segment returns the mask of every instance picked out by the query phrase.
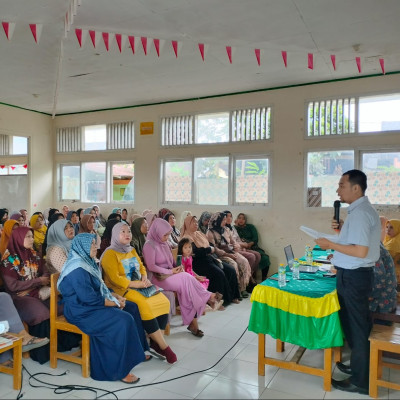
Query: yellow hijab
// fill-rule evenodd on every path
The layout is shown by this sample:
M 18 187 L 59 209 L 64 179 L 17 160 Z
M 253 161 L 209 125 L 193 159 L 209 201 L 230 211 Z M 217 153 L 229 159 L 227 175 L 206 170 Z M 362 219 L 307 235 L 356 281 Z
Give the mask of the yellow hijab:
M 0 254 L 3 255 L 5 250 L 7 249 L 9 239 L 11 235 L 14 225 L 18 225 L 19 227 L 18 221 L 14 220 L 7 220 L 4 224 L 4 228 L 1 236 L 0 243 Z
M 30 221 L 30 225 L 34 231 L 34 244 L 36 247 L 42 245 L 45 239 L 47 228 L 44 224 L 42 228 L 36 229 L 34 228 L 36 224 L 39 214 L 36 214 L 31 217 Z
M 391 237 L 386 234 L 383 243 L 385 247 L 389 252 L 393 259 L 396 255 L 396 254 L 400 253 L 400 220 L 394 219 L 390 219 L 392 220 L 387 221 L 386 226 L 389 224 L 393 225 L 395 236 Z

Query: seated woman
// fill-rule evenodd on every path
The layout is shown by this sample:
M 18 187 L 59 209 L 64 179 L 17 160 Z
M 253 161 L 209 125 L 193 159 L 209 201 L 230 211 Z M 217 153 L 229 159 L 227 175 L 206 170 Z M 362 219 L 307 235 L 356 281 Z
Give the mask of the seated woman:
M 193 258 L 193 269 L 197 274 L 206 276 L 210 281 L 209 291 L 214 292 L 222 293 L 224 302 L 223 305 L 226 306 L 232 302 L 236 304 L 239 303 L 240 294 L 239 290 L 237 277 L 235 269 L 230 264 L 222 262 L 216 255 L 214 247 L 211 246 L 205 234 L 198 230 L 198 224 L 196 216 L 188 216 L 185 220 L 181 233 L 181 237 L 191 239 L 194 257 Z
M 19 223 L 15 220 L 12 219 L 8 220 L 4 223 L 3 231 L 0 240 L 0 256 L 3 255 L 6 250 L 8 245 L 9 239 L 13 230 L 19 227 Z
M 50 332 L 49 313 L 49 304 L 48 300 L 50 295 L 49 279 L 49 275 L 43 264 L 43 260 L 33 248 L 34 236 L 32 228 L 26 227 L 19 227 L 12 232 L 7 249 L 2 259 L 2 265 L 0 269 L 4 282 L 6 290 L 11 296 L 21 319 L 28 324 L 30 334 L 37 337 L 49 337 Z M 58 348 L 59 351 L 66 351 L 78 345 L 81 336 L 66 332 L 59 333 Z M 32 359 L 42 364 L 49 360 L 49 346 L 44 346 L 29 352 Z
M 78 213 L 75 211 L 72 210 L 68 212 L 66 220 L 70 221 L 72 224 L 74 228 L 75 236 L 78 234 L 79 230 L 79 220 Z
M 148 228 L 149 230 L 151 226 L 154 221 L 157 217 L 158 216 L 154 213 L 150 212 L 145 215 L 146 222 L 147 221 Z
M 30 351 L 34 349 L 45 345 L 49 343 L 49 338 L 38 338 L 31 335 L 26 331 L 21 320 L 10 295 L 4 292 L 0 292 L 0 321 L 8 321 L 9 327 L 9 332 L 17 334 L 22 338 L 22 352 Z M 12 367 L 12 350 L 0 354 L 0 365 L 8 367 Z
M 92 207 L 92 208 L 95 212 L 95 219 L 99 221 L 100 225 L 101 224 L 104 228 L 106 224 L 106 221 L 102 214 L 101 214 L 99 206 L 96 204 L 95 203 Z
M 239 213 L 235 222 L 235 227 L 237 231 L 239 236 L 243 242 L 247 244 L 247 249 L 255 250 L 261 255 L 261 259 L 259 264 L 262 274 L 262 280 L 265 280 L 267 276 L 270 264 L 270 260 L 268 254 L 264 253 L 266 252 L 258 246 L 258 235 L 257 230 L 254 225 L 247 223 L 247 219 L 245 213 Z
M 385 247 L 389 252 L 393 259 L 400 253 L 400 220 L 396 219 L 391 219 L 386 222 L 386 234 L 383 243 Z
M 4 224 L 8 219 L 9 213 L 8 215 L 8 210 L 5 208 L 1 208 L 0 211 L 0 224 L 4 225 Z
M 47 252 L 47 244 L 49 228 L 57 221 L 62 219 L 66 219 L 64 218 L 64 214 L 59 212 L 54 212 L 49 218 L 49 223 L 48 223 L 44 241 L 42 245 L 42 251 L 41 255 L 42 257 L 46 256 Z
M 158 213 L 157 217 L 160 218 L 165 219 L 165 216 L 168 214 L 172 213 L 172 211 L 166 208 L 161 208 L 158 212 Z
M 120 223 L 119 219 L 115 218 L 107 221 L 106 224 L 104 232 L 102 237 L 101 240 L 100 248 L 97 253 L 97 258 L 100 258 L 104 251 L 111 245 L 112 231 L 113 228 L 119 221 Z
M 79 229 L 78 234 L 83 233 L 87 233 L 96 234 L 96 241 L 98 248 L 100 248 L 101 240 L 100 236 L 96 233 L 95 228 L 95 217 L 91 214 L 84 214 L 80 222 L 80 225 Z
M 261 258 L 261 254 L 256 251 L 246 248 L 248 247 L 247 243 L 243 242 L 240 238 L 235 227 L 232 224 L 233 217 L 231 211 L 227 210 L 223 212 L 226 216 L 225 232 L 229 238 L 230 242 L 234 247 L 234 250 L 246 258 L 250 265 L 252 273 L 252 277 L 249 285 L 246 291 L 251 292 L 256 285 L 256 278 L 257 272 Z
M 44 218 L 42 214 L 38 213 L 33 215 L 32 216 L 30 220 L 30 225 L 33 229 L 34 233 L 34 242 L 33 247 L 41 256 L 42 254 L 42 247 L 45 240 L 45 236 L 47 231 L 47 228 L 44 223 Z
M 153 284 L 166 290 L 176 292 L 178 297 L 183 323 L 192 334 L 198 337 L 204 336 L 204 333 L 199 329 L 197 319 L 202 315 L 207 303 L 214 309 L 218 302 L 215 294 L 208 291 L 192 276 L 185 272 L 182 266 L 176 267 L 175 266 L 171 251 L 167 243 L 168 238 L 172 230 L 171 226 L 164 219 L 156 218 L 150 228 L 147 236 L 147 240 L 143 248 L 143 254 L 146 265 L 149 271 L 153 272 L 152 279 Z
M 212 215 L 210 212 L 206 211 L 204 211 L 201 215 L 198 221 L 199 231 L 206 235 L 207 233 L 209 221 Z
M 180 238 L 180 232 L 176 227 L 176 220 L 175 215 L 171 212 L 167 213 L 163 218 L 164 219 L 171 225 L 172 229 L 171 234 L 168 240 L 168 244 L 170 245 L 171 249 L 177 248 Z
M 191 211 L 184 211 L 181 213 L 180 220 L 180 228 L 179 228 L 181 231 L 184 224 L 184 220 L 185 222 L 186 217 L 191 216 L 192 216 L 192 215 Z
M 116 213 L 112 213 L 108 216 L 107 221 L 108 221 L 112 219 L 118 219 L 119 223 L 121 220 L 121 215 Z
M 215 251 L 219 258 L 227 262 L 235 268 L 237 274 L 240 291 L 242 297 L 248 297 L 248 293 L 246 292 L 246 288 L 251 278 L 251 269 L 247 260 L 240 254 L 234 250 L 233 246 L 230 242 L 230 239 L 225 230 L 226 218 L 224 213 L 217 212 L 213 214 L 209 222 L 209 227 L 207 234 L 208 241 L 215 247 Z
M 111 244 L 104 252 L 101 259 L 101 263 L 104 273 L 105 284 L 116 293 L 137 304 L 144 328 L 150 338 L 150 347 L 159 354 L 166 357 L 168 363 L 172 364 L 177 361 L 177 357 L 166 342 L 163 333 L 167 324 L 170 305 L 168 299 L 161 293 L 157 292 L 149 297 L 142 293 L 140 289 L 152 286 L 151 282 L 147 278 L 147 272 L 136 252 L 130 245 L 132 235 L 129 227 L 126 223 L 120 222 L 113 227 L 112 232 Z
M 146 220 L 143 216 L 135 219 L 132 223 L 131 228 L 132 238 L 131 245 L 135 250 L 139 257 L 143 260 L 143 247 L 145 243 L 146 239 L 146 235 L 148 232 L 148 225 Z
M 16 212 L 12 214 L 10 218 L 12 220 L 16 220 L 18 222 L 19 226 L 24 226 L 25 224 L 25 220 L 22 214 L 18 212 Z
M 79 327 L 82 331 L 90 336 L 90 361 L 91 377 L 96 380 L 109 381 L 121 380 L 126 383 L 133 384 L 140 380 L 130 371 L 137 365 L 146 359 L 144 351 L 146 345 L 142 327 L 135 322 L 135 318 L 127 308 L 127 304 L 123 298 L 117 294 L 112 294 L 105 285 L 102 279 L 100 270 L 94 259 L 97 250 L 95 234 L 82 233 L 73 239 L 68 259 L 58 280 L 58 289 L 62 295 L 64 306 L 64 314 L 67 321 Z
M 70 250 L 72 239 L 74 238 L 75 234 L 73 226 L 71 222 L 64 219 L 59 219 L 48 229 L 48 243 L 46 253 L 46 262 L 47 268 L 50 274 L 63 271 L 62 269 L 68 257 L 68 254 Z

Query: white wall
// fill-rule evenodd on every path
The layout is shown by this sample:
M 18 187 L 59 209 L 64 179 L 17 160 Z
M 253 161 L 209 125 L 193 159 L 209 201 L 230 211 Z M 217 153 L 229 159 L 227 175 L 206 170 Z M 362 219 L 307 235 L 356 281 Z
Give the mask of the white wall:
M 305 157 L 308 150 L 339 149 L 343 148 L 372 149 L 382 146 L 400 146 L 399 134 L 395 134 L 355 137 L 332 137 L 320 139 L 305 139 L 304 132 L 305 105 L 307 100 L 335 96 L 346 96 L 400 91 L 400 75 L 393 75 L 295 87 L 201 100 L 125 109 L 72 115 L 56 117 L 54 128 L 78 125 L 88 125 L 113 121 L 134 120 L 136 133 L 136 148 L 131 152 L 116 152 L 99 155 L 84 153 L 84 160 L 135 160 L 136 200 L 132 209 L 140 212 L 144 209 L 149 208 L 157 210 L 165 205 L 160 203 L 159 176 L 159 163 L 161 158 L 186 155 L 217 155 L 259 153 L 271 155 L 272 191 L 271 203 L 266 207 L 257 206 L 239 207 L 226 206 L 221 207 L 176 205 L 170 206 L 179 219 L 181 212 L 188 209 L 198 217 L 203 210 L 220 211 L 227 208 L 231 210 L 234 216 L 242 211 L 249 215 L 249 221 L 257 226 L 261 239 L 260 245 L 271 255 L 273 272 L 279 262 L 284 261 L 283 247 L 289 243 L 293 245 L 295 255 L 302 256 L 305 244 L 312 242 L 298 228 L 303 224 L 324 231 L 330 231 L 330 221 L 334 212 L 329 208 L 314 209 L 305 207 Z M 273 140 L 266 143 L 237 143 L 228 145 L 196 146 L 177 149 L 164 149 L 160 147 L 160 118 L 167 115 L 210 112 L 260 105 L 269 105 L 273 107 Z M 145 121 L 153 121 L 155 125 L 155 133 L 151 136 L 139 136 L 139 123 Z M 54 168 L 58 162 L 82 160 L 82 155 L 56 155 Z M 378 210 L 390 218 L 398 215 L 398 209 L 383 207 Z M 108 214 L 115 205 L 109 204 L 102 206 L 103 213 Z M 74 204 L 76 210 L 81 204 Z M 63 205 L 54 201 L 59 206 Z

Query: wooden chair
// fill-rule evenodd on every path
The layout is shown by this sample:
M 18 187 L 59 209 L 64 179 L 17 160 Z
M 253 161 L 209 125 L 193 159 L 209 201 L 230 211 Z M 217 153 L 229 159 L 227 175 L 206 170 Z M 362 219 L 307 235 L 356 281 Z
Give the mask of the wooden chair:
M 62 359 L 71 362 L 79 364 L 82 366 L 82 376 L 86 378 L 90 376 L 90 349 L 89 336 L 81 331 L 79 328 L 72 324 L 68 323 L 63 315 L 58 315 L 57 306 L 59 291 L 58 293 L 57 284 L 60 273 L 56 273 L 51 275 L 50 313 L 50 366 L 53 368 L 57 368 L 57 359 Z M 69 354 L 58 352 L 57 347 L 57 339 L 58 331 L 64 331 L 76 333 L 82 335 L 81 349 L 76 352 Z
M 19 340 L 14 341 L 10 344 L 1 348 L 0 350 L 0 354 L 4 352 L 13 349 L 13 367 L 8 367 L 0 364 L 0 372 L 6 373 L 12 375 L 13 375 L 13 389 L 17 390 L 21 389 L 22 379 L 22 338 L 17 339 Z
M 369 393 L 370 397 L 377 398 L 378 396 L 378 386 L 389 388 L 391 389 L 400 390 L 400 384 L 393 382 L 386 381 L 382 379 L 382 371 L 383 367 L 386 367 L 400 370 L 400 364 L 383 361 L 382 356 L 383 351 L 398 354 L 400 354 L 400 328 L 395 326 L 374 325 L 374 326 L 369 338 L 370 344 L 370 382 Z

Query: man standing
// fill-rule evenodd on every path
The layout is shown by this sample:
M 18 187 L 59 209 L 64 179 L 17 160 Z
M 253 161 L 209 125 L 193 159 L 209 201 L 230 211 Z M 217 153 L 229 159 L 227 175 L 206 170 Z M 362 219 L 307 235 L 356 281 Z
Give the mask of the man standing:
M 335 249 L 334 255 L 331 261 L 337 270 L 337 290 L 340 307 L 339 315 L 345 336 L 351 349 L 350 367 L 338 362 L 338 369 L 352 377 L 339 381 L 332 379 L 332 386 L 340 390 L 364 394 L 369 394 L 369 335 L 372 327 L 372 323 L 369 311 L 369 297 L 371 293 L 373 280 L 373 268 L 380 255 L 379 249 L 381 228 L 379 217 L 366 196 L 367 178 L 363 172 L 358 170 L 351 170 L 344 173 L 339 182 L 337 193 L 342 203 L 349 203 L 348 215 L 342 227 L 338 224 L 332 223 L 332 227 L 340 229 L 338 242 L 334 243 L 324 237 L 314 240 L 322 249 Z

